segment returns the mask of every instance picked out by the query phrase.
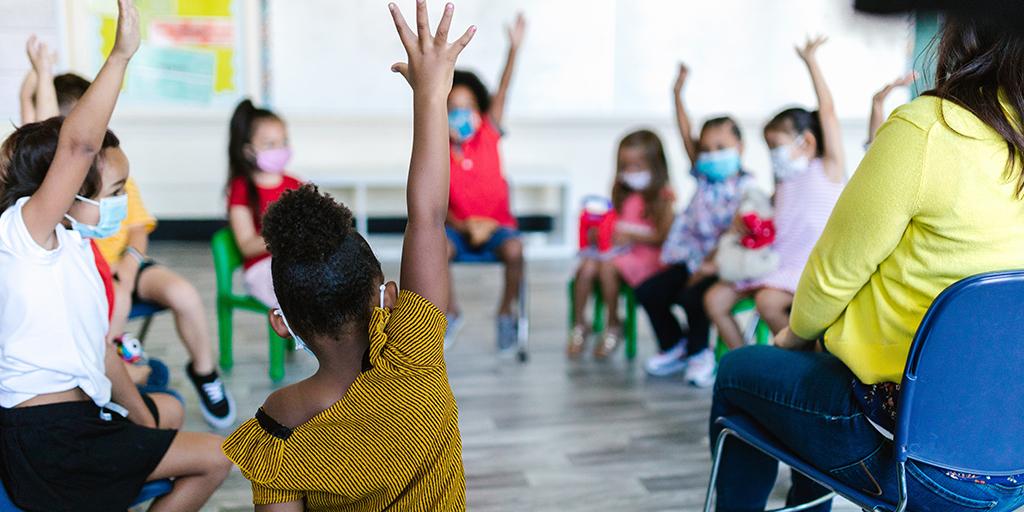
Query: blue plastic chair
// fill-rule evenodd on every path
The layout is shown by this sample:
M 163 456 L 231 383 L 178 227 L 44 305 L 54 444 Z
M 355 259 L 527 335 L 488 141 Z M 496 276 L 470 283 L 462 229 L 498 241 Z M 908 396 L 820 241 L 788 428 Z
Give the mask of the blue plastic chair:
M 143 487 L 138 498 L 132 503 L 132 507 L 139 505 L 156 498 L 169 494 L 173 488 L 172 480 L 166 479 L 147 483 Z M 0 485 L 0 512 L 23 512 L 11 500 L 7 493 L 4 485 Z
M 136 302 L 132 304 L 132 308 L 129 314 L 128 320 L 142 319 L 142 325 L 137 336 L 138 341 L 144 341 L 149 330 L 154 316 L 166 310 L 165 307 L 153 303 L 143 302 Z
M 526 266 L 524 261 L 523 274 L 520 283 L 518 302 L 518 324 L 517 357 L 520 362 L 524 363 L 528 361 L 528 351 L 529 321 L 528 316 Z M 495 254 L 481 253 L 472 252 L 463 254 L 451 262 L 453 263 L 483 265 L 490 265 L 502 263 Z
M 1024 412 L 1024 381 L 1019 374 L 1024 356 L 1024 271 L 1007 271 L 972 276 L 953 284 L 937 297 L 921 322 L 910 350 L 902 382 L 894 444 L 899 493 L 895 503 L 871 496 L 838 482 L 822 471 L 801 460 L 748 417 L 720 417 L 716 423 L 724 428 L 715 445 L 715 457 L 704 509 L 710 511 L 722 451 L 727 437 L 733 436 L 773 457 L 866 510 L 904 512 L 909 504 L 906 489 L 906 462 L 913 461 L 964 473 L 1003 476 L 1024 474 L 1024 445 L 1020 437 L 1020 423 L 1006 418 L 1019 418 Z M 830 495 L 814 502 L 782 510 L 789 511 L 804 510 L 829 499 Z M 949 404 L 956 404 L 955 414 L 950 414 Z M 993 390 L 986 394 L 977 390 Z

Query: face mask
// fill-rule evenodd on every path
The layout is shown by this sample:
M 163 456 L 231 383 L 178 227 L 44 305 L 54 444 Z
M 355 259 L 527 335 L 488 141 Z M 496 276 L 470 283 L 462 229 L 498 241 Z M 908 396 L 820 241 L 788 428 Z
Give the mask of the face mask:
M 794 158 L 790 156 L 802 143 L 795 142 L 788 145 L 780 146 L 772 150 L 770 155 L 773 169 L 776 180 L 780 182 L 786 181 L 805 172 L 809 167 L 809 159 L 806 157 L 800 157 Z
M 457 108 L 449 112 L 449 125 L 451 132 L 455 134 L 456 142 L 461 142 L 469 139 L 475 133 L 475 129 L 473 125 L 473 110 L 465 108 Z
M 716 182 L 724 180 L 737 174 L 740 169 L 740 156 L 738 150 L 731 148 L 716 151 L 700 153 L 695 164 L 695 171 L 699 174 L 705 176 L 708 180 Z
M 293 338 L 296 351 L 303 350 L 315 357 L 315 354 L 310 350 L 305 342 L 291 329 L 289 324 L 281 309 L 275 309 L 274 314 L 282 319 L 289 333 Z
M 634 191 L 642 191 L 648 188 L 652 180 L 651 171 L 644 171 L 623 173 L 620 178 L 621 182 Z
M 257 167 L 262 171 L 273 174 L 283 174 L 287 165 L 292 157 L 292 149 L 287 147 L 257 151 Z
M 115 235 L 120 229 L 122 222 L 127 217 L 127 209 L 128 199 L 127 195 L 123 195 L 105 198 L 97 201 L 78 195 L 74 197 L 80 201 L 97 206 L 99 210 L 99 220 L 96 225 L 82 224 L 68 214 L 64 215 L 71 223 L 73 230 L 78 232 L 83 238 L 102 239 Z

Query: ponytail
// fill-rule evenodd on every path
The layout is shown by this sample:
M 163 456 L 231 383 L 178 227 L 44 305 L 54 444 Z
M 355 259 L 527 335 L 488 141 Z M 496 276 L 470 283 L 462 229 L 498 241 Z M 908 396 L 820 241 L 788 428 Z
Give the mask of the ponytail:
M 259 217 L 259 204 L 258 189 L 252 175 L 258 170 L 255 159 L 246 152 L 247 146 L 251 143 L 253 128 L 257 122 L 265 120 L 282 120 L 275 113 L 269 110 L 256 107 L 250 99 L 244 99 L 236 108 L 231 118 L 229 126 L 229 140 L 228 151 L 229 165 L 228 190 L 233 181 L 240 178 L 245 181 L 248 199 L 248 205 L 254 217 Z
M 778 130 L 787 131 L 799 136 L 808 131 L 814 135 L 816 140 L 816 155 L 820 157 L 824 154 L 825 149 L 823 132 L 821 126 L 820 115 L 818 111 L 810 111 L 797 107 L 784 110 L 772 118 L 766 126 L 764 130 L 769 131 Z

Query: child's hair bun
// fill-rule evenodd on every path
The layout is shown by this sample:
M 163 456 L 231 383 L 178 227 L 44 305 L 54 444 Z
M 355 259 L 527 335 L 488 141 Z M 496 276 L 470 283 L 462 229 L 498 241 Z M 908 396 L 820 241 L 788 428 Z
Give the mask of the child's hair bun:
M 320 192 L 316 185 L 307 184 L 295 190 L 285 192 L 280 199 L 269 208 L 264 218 L 262 233 L 269 251 L 274 258 L 285 258 L 291 262 L 302 263 L 324 262 L 331 257 L 346 240 L 353 231 L 353 216 L 349 209 L 335 201 L 330 195 Z

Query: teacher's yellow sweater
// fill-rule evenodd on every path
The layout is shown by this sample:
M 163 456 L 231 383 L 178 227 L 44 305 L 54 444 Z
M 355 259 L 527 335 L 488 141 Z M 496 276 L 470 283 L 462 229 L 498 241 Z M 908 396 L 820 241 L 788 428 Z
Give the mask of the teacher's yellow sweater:
M 983 272 L 1024 268 L 1024 201 L 1016 199 L 1017 174 L 1006 174 L 1007 146 L 999 134 L 961 106 L 929 96 L 922 96 L 896 110 L 884 125 L 836 205 L 825 230 L 810 257 L 795 296 L 791 318 L 791 331 L 804 339 L 815 339 L 823 334 L 827 349 L 843 361 L 863 383 L 900 382 L 914 333 L 934 298 L 949 285 L 963 278 Z M 972 345 L 970 333 L 964 333 L 963 350 L 985 350 Z

